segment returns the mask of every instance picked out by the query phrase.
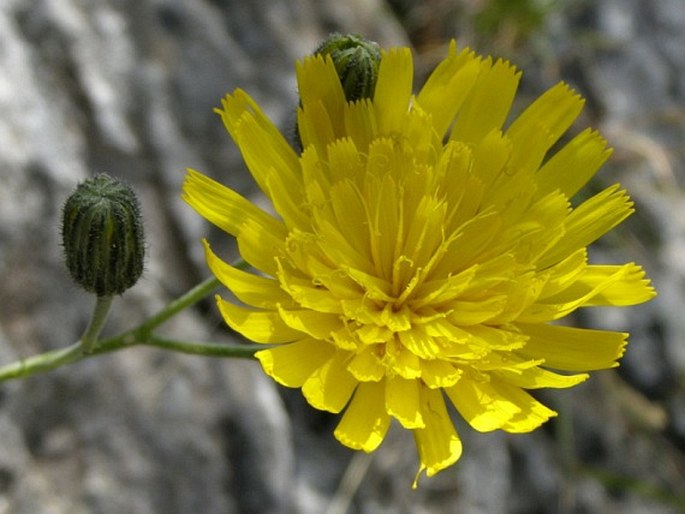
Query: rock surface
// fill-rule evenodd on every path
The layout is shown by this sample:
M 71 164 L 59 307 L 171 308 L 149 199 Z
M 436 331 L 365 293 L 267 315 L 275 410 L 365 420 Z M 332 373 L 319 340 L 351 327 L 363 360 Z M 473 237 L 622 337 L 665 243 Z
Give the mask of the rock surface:
M 654 303 L 627 311 L 583 312 L 583 323 L 631 331 L 631 344 L 619 372 L 602 372 L 577 389 L 541 395 L 561 416 L 544 429 L 529 435 L 478 434 L 458 423 L 467 451 L 458 465 L 410 490 L 417 459 L 410 434 L 393 429 L 379 451 L 369 457 L 343 448 L 331 437 L 336 418 L 308 408 L 298 391 L 282 390 L 265 377 L 254 362 L 212 360 L 138 348 L 86 361 L 43 375 L 0 385 L 0 514 L 450 513 L 672 513 L 682 511 L 685 492 L 685 316 L 685 203 L 683 199 L 685 121 L 685 10 L 681 0 L 576 0 L 546 15 L 544 22 L 518 49 L 496 47 L 507 32 L 484 43 L 470 24 L 469 2 L 266 0 L 150 0 L 3 0 L 0 11 L 0 364 L 69 344 L 79 338 L 89 318 L 93 300 L 73 286 L 63 265 L 59 237 L 60 206 L 78 181 L 102 170 L 129 181 L 140 194 L 150 248 L 143 280 L 115 302 L 107 332 L 115 333 L 145 319 L 206 275 L 198 239 L 213 232 L 178 198 L 185 167 L 197 168 L 252 196 L 255 192 L 236 151 L 212 109 L 235 86 L 248 90 L 285 131 L 292 126 L 296 92 L 292 64 L 331 30 L 363 33 L 385 45 L 414 43 L 426 68 L 435 59 L 431 48 L 454 36 L 479 44 L 479 52 L 502 50 L 524 69 L 523 93 L 537 94 L 558 80 L 567 80 L 589 99 L 583 122 L 600 128 L 617 151 L 594 185 L 623 182 L 637 203 L 638 213 L 594 251 L 596 260 L 637 261 L 646 266 L 661 295 Z M 175 319 L 164 328 L 181 339 L 228 341 L 230 337 L 209 301 Z M 214 248 L 228 256 L 233 250 L 226 238 L 213 237 Z M 439 9 L 464 15 L 457 24 Z

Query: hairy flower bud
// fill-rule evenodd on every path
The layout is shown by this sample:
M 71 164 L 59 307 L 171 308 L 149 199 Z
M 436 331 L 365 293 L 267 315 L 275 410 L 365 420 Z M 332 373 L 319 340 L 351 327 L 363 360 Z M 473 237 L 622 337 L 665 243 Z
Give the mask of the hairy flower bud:
M 63 209 L 62 234 L 67 266 L 74 280 L 87 291 L 102 296 L 120 294 L 135 284 L 142 274 L 144 261 L 144 238 L 139 203 L 132 189 L 127 185 L 105 174 L 100 174 L 81 183 L 67 200 Z
M 375 89 L 381 55 L 379 47 L 376 43 L 357 35 L 342 35 L 335 32 L 325 40 L 315 52 L 315 54 L 330 55 L 332 59 L 344 90 L 347 101 L 353 101 L 372 97 Z

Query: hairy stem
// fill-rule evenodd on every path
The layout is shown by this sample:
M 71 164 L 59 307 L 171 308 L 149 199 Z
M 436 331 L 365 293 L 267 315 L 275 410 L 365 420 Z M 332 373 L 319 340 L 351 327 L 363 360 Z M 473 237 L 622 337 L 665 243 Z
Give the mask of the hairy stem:
M 169 304 L 160 311 L 136 327 L 111 338 L 98 341 L 98 337 L 106 320 L 112 297 L 98 297 L 91 322 L 80 340 L 68 347 L 50 351 L 23 359 L 7 365 L 0 367 L 0 382 L 12 379 L 21 378 L 48 371 L 97 355 L 111 352 L 137 345 L 145 345 L 188 354 L 230 358 L 252 358 L 257 351 L 269 347 L 264 345 L 232 344 L 181 341 L 160 337 L 153 334 L 153 330 L 178 313 L 210 295 L 220 286 L 218 280 L 213 277 L 202 282 Z M 241 267 L 246 265 L 240 262 Z

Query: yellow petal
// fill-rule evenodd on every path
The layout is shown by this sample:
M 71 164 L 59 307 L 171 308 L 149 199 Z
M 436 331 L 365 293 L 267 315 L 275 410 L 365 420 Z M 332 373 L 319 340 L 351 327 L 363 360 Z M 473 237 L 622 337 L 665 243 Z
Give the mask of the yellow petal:
M 585 267 L 570 286 L 555 296 L 544 300 L 549 302 L 560 301 L 566 301 L 586 295 L 590 291 L 599 289 L 598 293 L 585 302 L 583 306 L 624 306 L 640 304 L 652 299 L 656 294 L 649 280 L 645 278 L 645 271 L 634 263 L 629 263 L 622 265 L 592 265 Z
M 455 301 L 448 304 L 453 311 L 448 317 L 448 320 L 459 326 L 477 325 L 486 322 L 501 313 L 507 305 L 507 297 L 503 295 L 495 295 L 480 300 L 468 301 Z
M 342 328 L 343 323 L 339 315 L 319 312 L 309 309 L 289 310 L 279 306 L 278 311 L 283 321 L 291 328 L 298 331 L 303 332 L 317 339 L 326 339 L 330 338 L 332 333 Z
M 380 381 L 385 375 L 386 368 L 382 364 L 377 354 L 378 348 L 375 346 L 368 346 L 354 356 L 348 365 L 348 369 L 355 378 L 361 382 Z
M 510 402 L 518 407 L 519 411 L 504 424 L 501 428 L 505 431 L 512 433 L 525 433 L 534 430 L 552 417 L 556 416 L 557 413 L 545 406 L 519 387 L 510 385 L 498 380 L 493 380 L 492 384 L 498 396 L 503 399 Z
M 406 348 L 396 339 L 391 339 L 385 344 L 386 354 L 384 358 L 384 362 L 402 377 L 406 379 L 415 379 L 421 377 L 421 363 L 418 356 Z
M 295 192 L 302 188 L 302 180 L 298 157 L 290 145 L 272 123 L 260 109 L 253 112 L 245 113 L 238 124 L 234 128 L 234 139 L 240 150 L 247 166 L 261 190 L 269 196 L 270 192 L 267 183 L 270 176 L 277 173 L 287 189 Z
M 445 390 L 459 412 L 474 429 L 481 431 L 490 431 L 496 429 L 519 433 L 532 431 L 546 421 L 556 413 L 539 402 L 519 387 L 504 382 L 493 375 L 489 382 L 462 380 L 455 386 Z
M 353 140 L 356 147 L 359 151 L 366 152 L 371 142 L 376 136 L 378 132 L 376 121 L 377 117 L 371 99 L 362 99 L 355 102 L 348 103 L 345 109 L 344 113 L 345 133 Z
M 220 259 L 211 249 L 207 240 L 203 240 L 207 264 L 212 273 L 242 302 L 250 306 L 267 309 L 276 309 L 277 304 L 294 305 L 290 297 L 280 286 L 276 280 L 249 273 L 234 267 Z
M 325 208 L 328 201 L 328 192 L 330 185 L 326 171 L 325 160 L 326 143 L 322 148 L 311 146 L 305 148 L 300 157 L 300 164 L 302 171 L 303 177 L 305 198 L 307 203 L 307 207 L 312 211 L 312 215 L 316 214 L 318 209 Z
M 579 249 L 588 245 L 620 223 L 633 212 L 633 204 L 625 191 L 621 189 L 617 184 L 606 189 L 584 202 L 572 211 L 564 224 L 565 233 L 558 243 L 538 260 L 538 265 L 543 268 L 558 262 Z
M 477 215 L 462 225 L 452 240 L 441 261 L 433 270 L 434 275 L 440 277 L 448 277 L 452 273 L 466 269 L 479 263 L 482 253 L 489 250 L 492 246 L 493 240 L 499 235 L 502 224 L 498 214 L 492 211 L 487 211 Z
M 511 157 L 513 144 L 510 139 L 499 130 L 495 129 L 486 135 L 474 145 L 472 152 L 472 160 L 473 166 L 472 173 L 483 185 L 483 191 L 478 191 L 479 200 L 498 178 L 504 173 L 510 171 L 507 167 Z M 486 202 L 492 202 L 487 195 L 481 199 Z
M 538 186 L 538 194 L 543 195 L 557 189 L 569 198 L 582 188 L 612 153 L 612 149 L 607 149 L 607 142 L 599 133 L 588 128 L 576 136 L 544 164 L 537 173 L 535 178 Z
M 518 85 L 521 74 L 516 68 L 507 62 L 499 60 L 493 65 L 489 59 L 481 67 L 481 72 L 454 124 L 450 138 L 470 143 L 476 143 L 481 140 L 492 131 L 500 129 L 505 121 L 511 107 Z
M 336 185 L 340 182 L 347 182 L 349 188 L 349 184 L 359 179 L 363 179 L 365 167 L 360 151 L 352 138 L 348 137 L 335 141 L 327 146 L 327 161 L 329 172 L 329 178 L 332 185 Z M 354 191 L 354 196 L 359 196 L 358 191 Z M 332 200 L 336 196 L 331 192 Z
M 564 234 L 563 226 L 567 219 L 571 209 L 568 199 L 557 190 L 533 201 L 518 217 L 510 212 L 503 211 L 501 216 L 505 219 L 518 219 L 509 230 L 505 231 L 500 242 L 504 247 L 510 246 L 518 262 L 534 262 L 557 244 Z
M 354 352 L 359 351 L 362 345 L 358 336 L 357 332 L 353 330 L 350 323 L 345 323 L 341 328 L 331 333 L 331 339 L 337 348 Z M 355 358 L 352 359 L 348 367 L 352 372 L 352 364 L 358 355 L 355 353 Z M 363 380 L 370 380 L 368 379 L 360 379 Z
M 425 175 L 433 178 L 435 183 L 434 189 L 438 190 L 438 196 L 444 199 L 449 206 L 449 210 L 446 215 L 446 228 L 448 233 L 452 231 L 462 223 L 475 215 L 480 205 L 484 189 L 482 179 L 473 171 L 476 164 L 473 160 L 472 149 L 460 142 L 450 141 L 443 148 L 439 160 L 434 167 L 432 173 Z
M 310 222 L 309 212 L 303 192 L 305 187 L 289 185 L 285 180 L 285 176 L 279 173 L 271 173 L 266 180 L 265 186 L 267 196 L 271 199 L 275 211 L 279 214 L 285 225 L 290 230 L 297 228 L 305 230 L 310 228 Z
M 340 231 L 337 225 L 327 220 L 322 220 L 317 223 L 318 227 L 317 234 L 320 239 L 320 248 L 331 261 L 357 270 L 370 276 L 374 274 L 373 264 L 368 258 L 368 249 L 355 247 Z
M 262 230 L 270 232 L 275 235 L 285 235 L 283 224 L 278 221 L 239 194 L 208 177 L 192 169 L 188 169 L 183 188 L 183 199 L 203 217 L 221 229 L 232 235 L 237 236 L 247 220 L 251 220 L 259 226 Z
M 418 308 L 424 305 L 436 305 L 455 298 L 461 294 L 471 283 L 477 271 L 477 266 L 473 266 L 465 270 L 445 278 L 424 282 L 417 288 L 416 293 L 417 300 L 413 302 L 414 308 Z
M 462 445 L 447 411 L 442 394 L 439 390 L 421 388 L 422 414 L 426 427 L 413 430 L 414 436 L 420 459 L 421 465 L 414 484 L 416 488 L 419 475 L 425 469 L 428 476 L 432 476 L 456 462 L 462 454 Z
M 336 219 L 338 229 L 342 234 L 367 262 L 371 260 L 370 245 L 370 231 L 363 229 L 368 223 L 368 218 L 365 211 L 365 202 L 358 190 L 351 180 L 346 180 L 337 183 L 331 187 L 330 200 L 330 205 Z M 349 170 L 353 163 L 347 169 Z
M 275 258 L 278 269 L 277 276 L 283 269 L 284 273 L 292 274 L 296 277 L 310 282 L 314 285 L 323 285 L 333 292 L 339 290 L 338 283 L 344 282 L 338 277 L 341 273 L 337 273 L 334 281 L 324 280 L 320 277 L 330 277 L 338 267 L 327 258 L 320 247 L 318 237 L 314 234 L 297 229 L 293 229 L 285 238 L 283 252 Z
M 585 101 L 564 83 L 560 83 L 551 88 L 539 97 L 515 120 L 505 133 L 513 142 L 511 167 L 530 172 L 536 170 L 548 150 L 570 126 L 580 113 Z
M 277 257 L 285 254 L 285 235 L 280 231 L 276 231 L 272 232 L 252 220 L 245 220 L 237 237 L 238 250 L 243 259 L 248 263 L 257 269 L 271 276 L 276 276 L 277 272 Z
M 617 366 L 617 361 L 623 354 L 628 334 L 624 333 L 608 331 L 577 328 L 545 324 L 528 324 L 518 323 L 517 328 L 529 338 L 523 348 L 517 351 L 521 355 L 532 358 L 541 358 L 545 360 L 545 367 L 571 371 L 587 371 L 611 368 Z
M 365 293 L 365 299 L 379 300 L 385 302 L 390 302 L 394 301 L 392 294 L 392 284 L 386 279 L 378 277 L 372 273 L 368 273 L 358 268 L 351 267 L 344 269 L 350 278 L 360 285 Z M 371 307 L 371 302 L 366 303 Z
M 245 113 L 254 112 L 255 109 L 259 110 L 259 106 L 254 101 L 243 89 L 236 89 L 233 94 L 225 96 L 221 101 L 222 109 L 215 109 L 215 112 L 220 115 L 225 127 L 235 142 L 235 127 L 240 121 L 242 117 Z
M 374 451 L 382 442 L 389 427 L 391 418 L 385 411 L 385 384 L 381 383 L 370 382 L 359 384 L 340 422 L 334 432 L 335 437 L 344 445 L 357 450 L 362 450 L 368 453 Z
M 363 344 L 370 345 L 377 343 L 384 343 L 395 337 L 395 334 L 387 327 L 378 326 L 373 324 L 367 324 L 359 322 L 360 326 L 355 330 L 355 334 Z M 349 316 L 353 319 L 354 319 L 354 316 Z
M 435 359 L 436 360 L 422 360 L 421 365 L 422 369 L 421 378 L 426 385 L 431 389 L 451 387 L 457 383 L 462 375 L 462 371 L 449 362 Z
M 563 375 L 546 370 L 539 367 L 534 367 L 526 369 L 518 370 L 514 372 L 510 370 L 502 369 L 494 371 L 501 381 L 526 389 L 549 388 L 567 388 L 572 387 L 584 381 L 590 376 L 587 373 L 570 375 Z
M 327 288 L 320 285 L 317 287 L 311 278 L 301 278 L 292 270 L 284 270 L 280 262 L 278 276 L 280 286 L 296 303 L 302 307 L 325 313 L 334 313 L 338 314 L 342 313 L 342 308 L 340 304 L 340 300 Z M 282 305 L 287 305 L 284 301 Z
M 522 312 L 518 317 L 518 321 L 530 323 L 543 322 L 559 319 L 579 308 L 598 305 L 612 305 L 614 301 L 618 305 L 629 305 L 646 301 L 652 298 L 655 294 L 648 281 L 644 280 L 642 270 L 633 264 L 619 266 L 589 266 L 585 269 L 589 272 L 584 271 L 572 285 L 553 297 L 541 299 Z
M 399 339 L 403 346 L 416 355 L 422 358 L 433 358 L 440 354 L 441 348 L 436 342 L 435 338 L 427 334 L 421 326 L 414 326 L 408 330 L 398 333 Z
M 248 309 L 226 301 L 217 295 L 216 298 L 219 309 L 224 319 L 230 327 L 252 341 L 259 343 L 285 343 L 302 339 L 306 335 L 301 332 L 288 327 L 281 318 L 277 311 Z
M 468 378 L 465 376 L 455 385 L 444 390 L 462 417 L 476 430 L 482 432 L 492 431 L 501 428 L 520 411 L 520 407 L 508 400 L 500 397 L 490 382 Z
M 344 351 L 337 351 L 333 356 L 314 372 L 306 381 L 302 387 L 303 394 L 309 403 L 316 409 L 337 413 L 343 409 L 349 400 L 358 382 L 346 368 L 351 354 Z
M 410 48 L 397 48 L 382 52 L 382 58 L 380 64 L 373 102 L 375 111 L 377 115 L 377 125 L 381 134 L 389 135 L 394 132 L 400 133 L 402 129 L 402 119 L 407 112 L 412 91 L 413 75 L 413 63 Z
M 421 412 L 419 393 L 419 383 L 416 379 L 408 380 L 398 376 L 386 377 L 385 402 L 386 410 L 388 414 L 395 417 L 405 429 L 423 428 L 425 426 Z
M 398 309 L 394 308 L 392 304 L 385 304 L 385 305 L 378 318 L 381 325 L 387 327 L 394 332 L 399 333 L 403 333 L 400 331 L 407 331 L 412 330 L 412 321 L 413 313 L 405 304 Z
M 293 165 L 296 159 L 296 155 L 290 146 L 256 102 L 242 89 L 236 89 L 233 94 L 226 96 L 221 102 L 223 108 L 214 110 L 220 115 L 233 140 L 238 142 L 238 134 L 237 130 L 248 117 L 254 119 L 264 132 L 264 137 L 270 140 L 267 145 L 283 158 L 288 170 L 295 169 Z
M 304 118 L 308 120 L 315 116 L 320 116 L 323 111 L 330 122 L 331 130 L 329 139 L 320 141 L 323 146 L 333 140 L 332 138 L 342 134 L 343 122 L 343 110 L 346 103 L 344 92 L 331 57 L 324 58 L 319 55 L 308 57 L 296 64 L 296 70 L 300 100 L 304 111 Z M 305 134 L 301 134 L 303 146 L 305 149 L 311 142 Z M 315 114 L 309 111 L 315 107 L 321 110 Z M 301 129 L 303 119 L 299 117 Z
M 544 363 L 542 359 L 525 359 L 513 352 L 502 352 L 492 351 L 479 361 L 473 363 L 473 367 L 481 372 L 485 371 L 487 373 L 481 373 L 482 376 L 488 377 L 495 373 L 504 372 L 507 376 L 512 375 L 520 375 L 524 372 L 534 368 Z
M 297 129 L 304 149 L 309 149 L 314 148 L 319 152 L 323 152 L 328 144 L 336 139 L 334 124 L 330 113 L 321 101 L 308 103 L 306 112 L 303 108 L 298 108 L 297 113 Z M 307 183 L 305 178 L 305 184 Z
M 485 66 L 480 58 L 472 51 L 465 49 L 457 54 L 456 43 L 452 41 L 449 47 L 449 54 L 433 71 L 417 96 L 417 101 L 421 108 L 432 116 L 434 128 L 438 135 L 444 135 L 467 96 L 472 89 L 480 71 Z
M 407 171 L 420 169 L 421 165 L 432 165 L 438 157 L 437 153 L 442 149 L 442 139 L 436 131 L 432 117 L 419 106 L 412 97 L 410 110 L 405 117 L 403 130 L 397 142 L 404 142 L 411 141 L 411 145 L 401 144 L 399 149 L 406 154 L 413 156 L 413 166 L 405 166 L 403 170 Z M 407 180 L 409 194 L 414 190 L 423 191 L 427 185 L 431 184 L 431 181 L 410 173 L 401 174 Z
M 313 373 L 317 369 L 332 356 L 335 350 L 328 342 L 307 338 L 302 340 L 257 352 L 255 356 L 260 362 L 266 374 L 270 376 L 279 383 L 287 387 L 301 387 Z
M 587 264 L 587 249 L 583 247 L 557 263 L 540 274 L 545 277 L 546 281 L 538 298 L 545 298 L 550 297 L 562 291 L 571 285 L 583 271 Z
M 444 231 L 447 206 L 443 201 L 432 196 L 424 195 L 416 205 L 407 205 L 408 210 L 411 214 L 408 220 L 404 225 L 406 229 L 405 239 L 401 254 L 409 258 L 410 262 L 430 264 L 431 258 L 444 240 Z M 413 266 L 406 269 L 410 274 L 414 275 Z M 406 276 L 402 282 L 404 284 L 410 282 Z

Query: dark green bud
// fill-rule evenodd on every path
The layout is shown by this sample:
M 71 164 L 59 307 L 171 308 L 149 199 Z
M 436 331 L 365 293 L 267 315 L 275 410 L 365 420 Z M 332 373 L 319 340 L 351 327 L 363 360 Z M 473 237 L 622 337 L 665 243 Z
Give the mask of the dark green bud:
M 144 261 L 144 236 L 139 203 L 132 189 L 127 185 L 105 174 L 100 174 L 81 183 L 67 200 L 63 209 L 62 234 L 67 266 L 74 280 L 87 291 L 102 296 L 120 294 L 135 284 L 142 274 Z
M 343 35 L 335 33 L 328 37 L 314 53 L 325 56 L 330 54 L 341 82 L 347 101 L 354 101 L 367 98 L 373 98 L 381 55 L 379 45 L 358 35 Z

